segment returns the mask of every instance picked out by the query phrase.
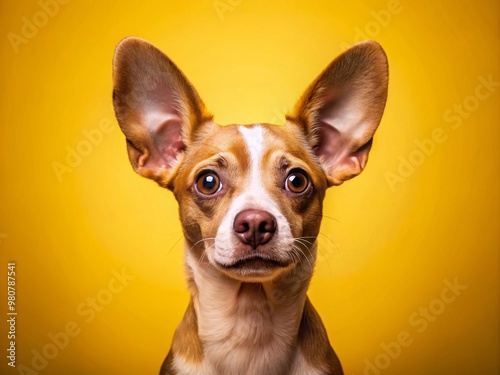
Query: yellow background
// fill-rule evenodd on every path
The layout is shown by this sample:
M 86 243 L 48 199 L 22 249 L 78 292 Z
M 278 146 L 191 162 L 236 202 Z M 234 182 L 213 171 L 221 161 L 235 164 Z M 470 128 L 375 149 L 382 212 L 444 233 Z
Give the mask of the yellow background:
M 499 374 L 499 167 L 499 87 L 481 88 L 481 79 L 500 82 L 499 2 L 493 1 L 284 1 L 244 0 L 87 2 L 72 0 L 44 19 L 38 1 L 28 0 L 0 4 L 0 215 L 0 311 L 5 315 L 7 261 L 17 262 L 17 364 L 32 367 L 33 350 L 41 352 L 51 343 L 49 335 L 63 331 L 68 321 L 77 324 L 80 333 L 53 357 L 39 374 L 156 374 L 188 301 L 183 275 L 181 234 L 174 196 L 133 173 L 127 158 L 124 139 L 115 122 L 111 101 L 111 61 L 115 45 L 125 36 L 134 35 L 147 39 L 166 52 L 192 81 L 219 123 L 283 122 L 283 113 L 292 106 L 311 80 L 346 46 L 360 39 L 359 30 L 384 45 L 390 64 L 389 100 L 366 171 L 360 177 L 328 192 L 320 239 L 320 254 L 310 296 L 321 315 L 347 374 Z M 124 270 L 135 278 L 88 322 L 78 307 L 100 294 L 103 299 L 115 272 Z M 58 178 L 52 163 L 66 163 L 68 150 L 85 149 L 86 134 L 111 120 L 112 126 L 81 160 Z M 447 139 L 419 159 L 418 142 L 428 138 L 440 127 Z M 10 32 L 23 36 L 23 24 L 36 18 L 40 28 L 15 49 L 9 39 Z M 0 320 L 1 374 L 19 373 L 6 365 L 7 324 Z M 406 331 L 412 341 L 387 361 L 383 347 L 397 340 Z M 440 298 L 447 281 L 467 286 L 453 302 L 446 303 Z M 386 179 L 412 157 L 417 166 L 392 185 Z M 410 321 L 423 307 L 435 311 L 424 330 Z M 458 104 L 470 109 L 452 121 L 443 117 Z M 368 363 L 378 363 L 378 370 L 367 370 Z

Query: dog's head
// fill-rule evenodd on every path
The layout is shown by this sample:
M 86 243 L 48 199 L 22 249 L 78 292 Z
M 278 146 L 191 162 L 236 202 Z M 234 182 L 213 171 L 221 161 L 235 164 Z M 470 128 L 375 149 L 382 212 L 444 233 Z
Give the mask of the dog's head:
M 314 243 L 318 233 L 322 215 L 322 202 L 327 188 L 358 175 L 365 168 L 373 136 L 382 116 L 387 96 L 388 70 L 386 55 L 376 42 L 359 43 L 335 59 L 308 88 L 283 126 L 263 124 L 218 126 L 214 122 L 195 89 L 171 60 L 151 44 L 136 38 L 127 38 L 117 46 L 114 61 L 114 86 L 113 97 L 116 116 L 127 141 L 129 159 L 136 172 L 173 191 L 179 203 L 181 220 L 190 255 L 199 264 L 206 264 L 236 279 L 247 281 L 261 281 L 271 279 L 300 262 L 314 263 L 315 257 Z

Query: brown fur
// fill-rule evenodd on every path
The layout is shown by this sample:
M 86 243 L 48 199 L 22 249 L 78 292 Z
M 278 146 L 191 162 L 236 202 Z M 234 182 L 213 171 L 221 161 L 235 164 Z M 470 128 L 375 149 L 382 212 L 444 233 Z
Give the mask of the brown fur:
M 306 359 L 310 363 L 319 368 L 326 365 L 327 370 L 326 374 L 342 374 L 342 368 L 339 360 L 328 340 L 328 336 L 320 317 L 309 300 L 307 298 L 304 308 L 298 336 L 299 336 L 298 341 L 303 353 L 307 353 Z

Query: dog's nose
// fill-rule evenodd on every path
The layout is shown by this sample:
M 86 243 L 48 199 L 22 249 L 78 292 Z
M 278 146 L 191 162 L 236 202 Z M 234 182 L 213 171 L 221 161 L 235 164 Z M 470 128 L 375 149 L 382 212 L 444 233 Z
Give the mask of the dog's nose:
M 274 234 L 277 226 L 275 217 L 266 211 L 260 210 L 244 210 L 237 214 L 233 224 L 233 228 L 236 234 L 242 243 L 250 245 L 255 249 L 260 245 L 265 244 L 270 241 Z

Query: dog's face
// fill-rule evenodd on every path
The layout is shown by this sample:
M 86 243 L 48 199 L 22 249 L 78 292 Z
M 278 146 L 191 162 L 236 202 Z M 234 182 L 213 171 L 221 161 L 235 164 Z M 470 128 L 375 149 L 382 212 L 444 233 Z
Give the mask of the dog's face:
M 327 187 L 337 185 L 361 172 L 365 166 L 374 133 L 381 119 L 387 95 L 387 61 L 382 49 L 374 41 L 358 44 L 333 61 L 311 85 L 284 126 L 261 124 L 220 126 L 214 123 L 195 90 L 176 66 L 156 48 L 141 39 L 127 38 L 117 47 L 114 63 L 114 103 L 116 115 L 127 140 L 130 161 L 137 172 L 172 190 L 179 203 L 180 216 L 190 255 L 199 265 L 207 264 L 233 278 L 244 281 L 263 281 L 272 279 L 301 262 L 313 265 L 315 258 L 314 242 L 319 231 L 322 213 L 322 203 Z
M 203 135 L 187 149 L 176 173 L 173 190 L 181 208 L 180 213 L 185 235 L 192 251 L 198 260 L 205 254 L 209 262 L 231 277 L 246 280 L 262 280 L 273 277 L 301 261 L 308 263 L 304 258 L 311 258 L 310 249 L 318 233 L 323 199 L 327 183 L 324 172 L 313 154 L 309 152 L 307 143 L 299 128 L 290 124 L 285 127 L 265 125 L 238 126 L 234 125 L 222 127 L 209 122 L 201 131 Z

